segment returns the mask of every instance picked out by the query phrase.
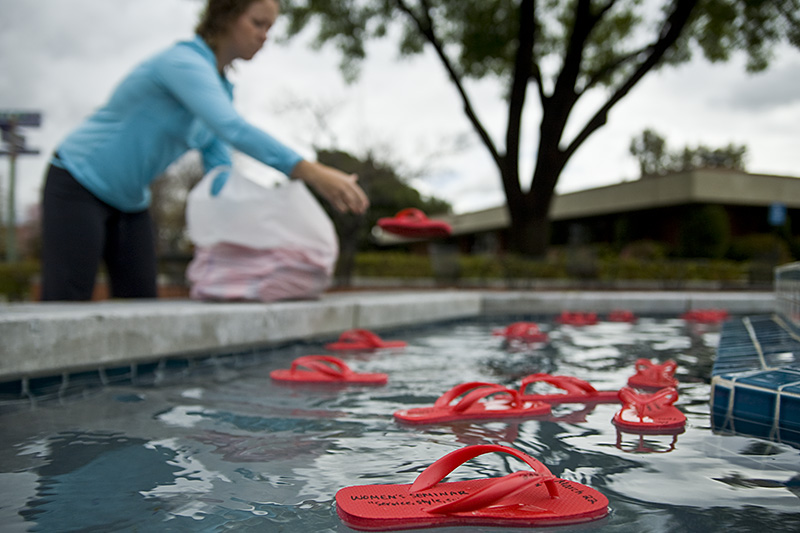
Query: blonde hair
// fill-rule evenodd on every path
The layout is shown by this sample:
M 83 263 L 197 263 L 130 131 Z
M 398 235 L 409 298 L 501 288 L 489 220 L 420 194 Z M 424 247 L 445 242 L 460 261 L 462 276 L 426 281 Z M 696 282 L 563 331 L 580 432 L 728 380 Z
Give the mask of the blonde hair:
M 216 46 L 218 38 L 226 33 L 235 20 L 243 14 L 251 4 L 259 0 L 208 0 L 195 29 L 196 34 L 203 38 L 212 49 L 216 51 Z M 280 7 L 280 0 L 271 0 L 277 3 Z

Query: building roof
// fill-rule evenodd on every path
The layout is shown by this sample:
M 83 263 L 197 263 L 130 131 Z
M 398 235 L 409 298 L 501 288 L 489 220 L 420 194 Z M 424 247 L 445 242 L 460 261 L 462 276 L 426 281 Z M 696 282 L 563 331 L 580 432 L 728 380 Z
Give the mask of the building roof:
M 782 203 L 788 208 L 800 208 L 800 178 L 747 173 L 728 169 L 704 169 L 651 177 L 555 196 L 551 208 L 551 220 L 556 221 L 690 204 L 713 204 L 759 206 L 768 206 L 774 203 Z M 506 205 L 473 212 L 434 217 L 451 225 L 454 235 L 462 235 L 507 228 L 510 220 Z M 408 240 L 384 234 L 377 239 L 383 244 L 408 242 Z

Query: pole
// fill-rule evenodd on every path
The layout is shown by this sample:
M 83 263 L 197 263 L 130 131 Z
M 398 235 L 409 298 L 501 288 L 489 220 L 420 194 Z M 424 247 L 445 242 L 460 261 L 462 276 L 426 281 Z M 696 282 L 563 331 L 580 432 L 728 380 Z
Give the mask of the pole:
M 8 220 L 6 228 L 6 260 L 9 264 L 17 262 L 18 258 L 16 242 L 16 226 L 15 203 L 15 182 L 16 160 L 16 147 L 12 145 L 9 155 L 10 168 L 9 166 L 9 185 L 7 203 L 8 201 Z
M 8 155 L 10 164 L 8 195 L 7 202 L 6 251 L 6 262 L 13 263 L 18 261 L 17 240 L 17 229 L 15 205 L 16 159 L 18 155 L 33 154 L 39 154 L 38 150 L 28 149 L 25 145 L 25 137 L 17 133 L 17 126 L 29 126 L 38 127 L 41 122 L 41 112 L 0 111 L 0 131 L 2 135 L 1 140 L 9 145 L 7 149 L 0 149 L 0 155 Z

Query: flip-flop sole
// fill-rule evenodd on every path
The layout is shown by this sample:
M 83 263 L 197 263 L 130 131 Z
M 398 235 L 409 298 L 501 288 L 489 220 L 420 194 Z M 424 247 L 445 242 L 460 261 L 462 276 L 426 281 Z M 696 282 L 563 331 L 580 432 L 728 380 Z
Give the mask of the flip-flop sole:
M 638 414 L 635 408 L 624 408 L 615 414 L 612 421 L 618 428 L 628 431 L 638 433 L 651 433 L 670 432 L 683 429 L 686 422 L 686 418 L 684 414 L 674 406 L 670 405 L 642 419 Z
M 270 377 L 274 380 L 287 383 L 326 384 L 353 384 L 380 385 L 388 382 L 388 375 L 379 373 L 365 373 L 353 374 L 344 379 L 339 379 L 335 377 L 317 372 L 301 370 L 278 369 L 271 372 Z
M 366 485 L 343 488 L 336 493 L 336 507 L 338 515 L 349 526 L 355 529 L 371 531 L 381 531 L 457 525 L 465 526 L 529 527 L 575 524 L 599 519 L 608 515 L 608 499 L 596 490 L 576 482 L 560 479 L 555 480 L 558 486 L 559 498 L 550 498 L 545 488 L 540 484 L 533 485 L 508 497 L 507 503 L 501 502 L 491 507 L 470 512 L 447 514 L 427 513 L 426 509 L 458 499 L 475 492 L 494 479 L 488 479 L 440 483 L 429 489 L 411 494 L 409 490 L 410 485 Z
M 524 402 L 527 407 L 519 408 L 508 408 L 508 402 L 498 401 L 488 401 L 473 405 L 465 411 L 455 412 L 451 409 L 445 409 L 434 407 L 423 407 L 397 411 L 394 415 L 396 419 L 405 423 L 416 424 L 426 424 L 457 421 L 523 419 L 547 415 L 551 413 L 549 404 L 538 402 Z
M 618 391 L 598 391 L 598 394 L 576 394 L 562 393 L 534 395 L 524 395 L 523 399 L 527 401 L 539 401 L 551 404 L 574 403 L 620 403 Z

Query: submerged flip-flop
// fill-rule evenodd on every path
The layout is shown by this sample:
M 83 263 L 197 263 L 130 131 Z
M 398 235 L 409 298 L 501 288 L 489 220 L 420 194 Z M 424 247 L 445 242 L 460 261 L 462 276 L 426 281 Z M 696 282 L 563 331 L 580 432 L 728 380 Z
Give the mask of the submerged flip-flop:
M 520 389 L 523 400 L 540 401 L 550 404 L 573 403 L 614 403 L 619 402 L 619 391 L 599 391 L 589 383 L 576 377 L 563 375 L 552 375 L 545 373 L 536 373 L 523 378 Z M 538 382 L 543 382 L 554 386 L 563 391 L 550 394 L 525 394 L 528 386 Z
M 678 398 L 678 392 L 675 388 L 669 387 L 652 394 L 640 394 L 627 387 L 623 387 L 619 392 L 620 399 L 623 404 L 622 409 L 614 415 L 612 421 L 617 427 L 626 431 L 638 433 L 663 433 L 683 430 L 686 420 L 685 415 L 673 405 Z
M 444 456 L 425 469 L 412 484 L 364 485 L 342 488 L 335 494 L 337 514 L 349 527 L 360 530 L 375 531 L 450 526 L 534 527 L 583 523 L 605 517 L 608 513 L 608 499 L 597 490 L 579 483 L 555 477 L 541 462 L 513 448 L 496 445 L 474 445 L 459 449 Z M 500 477 L 440 483 L 450 473 L 468 460 L 490 452 L 507 453 L 523 461 L 534 470 L 519 471 Z
M 430 220 L 421 210 L 414 208 L 407 208 L 400 211 L 393 217 L 388 217 L 380 218 L 377 222 L 378 227 L 389 233 L 401 236 L 415 238 L 428 238 L 445 237 L 450 235 L 452 231 L 451 226 L 443 221 Z
M 519 391 L 497 384 L 482 382 L 467 382 L 453 387 L 437 399 L 431 407 L 412 408 L 395 412 L 394 417 L 400 421 L 413 424 L 427 424 L 456 421 L 519 419 L 546 415 L 550 413 L 550 406 L 543 402 L 523 399 Z
M 663 363 L 658 364 L 644 358 L 639 358 L 635 363 L 635 367 L 636 373 L 628 379 L 627 384 L 632 387 L 650 390 L 659 390 L 666 387 L 678 387 L 679 381 L 674 376 L 678 364 L 673 360 L 668 360 Z
M 368 384 L 381 385 L 387 383 L 388 379 L 387 373 L 357 373 L 353 371 L 342 361 L 336 357 L 321 355 L 310 355 L 296 358 L 289 369 L 275 369 L 270 374 L 271 378 L 278 381 L 298 383 L 359 384 Z
M 380 338 L 377 334 L 365 329 L 352 329 L 344 332 L 340 335 L 338 341 L 326 344 L 325 347 L 327 350 L 340 351 L 355 351 L 405 347 L 407 343 L 403 341 L 386 341 Z
M 540 330 L 538 324 L 531 322 L 514 322 L 506 327 L 493 331 L 493 335 L 498 336 L 503 336 L 507 341 L 512 342 L 516 341 L 529 343 L 544 342 L 548 341 L 548 335 Z

